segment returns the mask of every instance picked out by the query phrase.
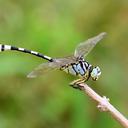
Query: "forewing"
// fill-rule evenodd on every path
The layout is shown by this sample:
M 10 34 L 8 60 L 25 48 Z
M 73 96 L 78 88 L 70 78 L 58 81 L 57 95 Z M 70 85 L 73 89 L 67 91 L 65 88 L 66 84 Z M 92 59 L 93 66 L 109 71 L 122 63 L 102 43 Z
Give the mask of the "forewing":
M 52 70 L 59 69 L 62 67 L 71 63 L 74 63 L 75 61 L 75 60 L 74 56 L 70 56 L 70 57 L 61 58 L 55 59 L 53 59 L 53 62 L 51 62 L 43 63 L 36 68 L 30 73 L 26 76 L 29 78 L 34 78 L 38 76 L 42 75 Z
M 72 63 L 76 63 L 77 61 L 75 57 L 73 56 L 69 56 L 67 57 L 55 59 L 54 60 L 56 64 L 57 65 L 61 67 L 65 65 L 68 65 Z
M 87 55 L 94 47 L 101 39 L 103 39 L 106 34 L 106 32 L 103 32 L 98 35 L 89 39 L 86 41 L 81 43 L 76 47 L 74 55 L 76 58 L 80 58 L 86 56 L 87 56 Z

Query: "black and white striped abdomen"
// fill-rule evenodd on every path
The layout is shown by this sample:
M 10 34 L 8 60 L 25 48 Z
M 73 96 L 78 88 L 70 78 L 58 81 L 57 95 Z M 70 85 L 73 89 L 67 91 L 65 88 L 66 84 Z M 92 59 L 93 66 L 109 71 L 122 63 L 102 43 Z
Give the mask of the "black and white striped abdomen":
M 30 50 L 23 48 L 19 48 L 14 46 L 8 45 L 0 44 L 0 52 L 10 50 L 20 51 L 21 52 L 31 54 L 36 56 L 47 60 L 52 62 L 52 58 L 47 56 L 35 51 Z

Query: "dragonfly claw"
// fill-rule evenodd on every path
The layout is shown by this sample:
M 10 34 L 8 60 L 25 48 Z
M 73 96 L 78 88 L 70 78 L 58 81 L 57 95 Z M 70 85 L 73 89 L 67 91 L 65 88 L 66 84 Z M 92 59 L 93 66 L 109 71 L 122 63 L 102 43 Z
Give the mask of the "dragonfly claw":
M 74 87 L 73 88 L 81 90 L 81 88 L 80 84 L 85 82 L 85 80 L 83 79 L 79 79 L 72 81 L 70 84 L 70 86 Z

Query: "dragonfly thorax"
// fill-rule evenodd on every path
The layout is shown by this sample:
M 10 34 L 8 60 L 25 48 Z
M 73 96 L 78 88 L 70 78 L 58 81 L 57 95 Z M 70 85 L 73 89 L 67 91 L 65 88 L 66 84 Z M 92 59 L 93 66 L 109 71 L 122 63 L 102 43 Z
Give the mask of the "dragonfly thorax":
M 101 74 L 100 68 L 98 67 L 94 67 L 93 69 L 93 66 L 87 62 L 82 60 L 81 60 L 79 61 L 77 62 L 79 63 L 72 63 L 68 65 L 62 67 L 61 70 L 65 71 L 67 73 L 77 76 L 82 77 L 86 80 L 88 80 L 91 76 L 92 79 L 96 81 L 97 79 L 98 81 L 98 79 Z

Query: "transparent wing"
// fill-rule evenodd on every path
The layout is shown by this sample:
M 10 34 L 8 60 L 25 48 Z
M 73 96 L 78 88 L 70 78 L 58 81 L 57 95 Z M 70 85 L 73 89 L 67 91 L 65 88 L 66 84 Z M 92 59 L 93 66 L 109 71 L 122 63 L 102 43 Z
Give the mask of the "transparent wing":
M 38 76 L 42 75 L 52 70 L 59 69 L 65 65 L 72 63 L 74 63 L 76 59 L 75 60 L 74 56 L 70 56 L 72 57 L 68 57 L 55 59 L 53 60 L 55 61 L 51 62 L 43 63 L 36 68 L 30 73 L 26 76 L 29 78 L 34 78 Z
M 76 63 L 77 61 L 75 56 L 74 58 L 74 54 L 73 56 L 69 56 L 67 57 L 54 59 L 55 62 L 53 62 L 57 64 L 55 65 L 61 66 L 59 67 L 73 63 Z
M 86 41 L 81 43 L 76 47 L 74 55 L 77 59 L 78 58 L 82 57 L 87 56 L 87 55 L 94 47 L 100 40 L 104 38 L 104 36 L 108 33 L 105 32 L 103 32 L 98 35 L 89 39 Z
M 54 62 L 46 62 L 48 63 L 43 63 L 41 64 L 26 76 L 29 78 L 34 78 L 41 75 L 46 73 L 50 71 L 58 68 Z

